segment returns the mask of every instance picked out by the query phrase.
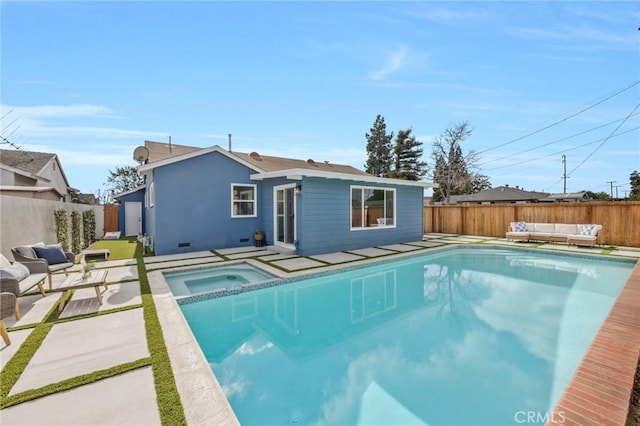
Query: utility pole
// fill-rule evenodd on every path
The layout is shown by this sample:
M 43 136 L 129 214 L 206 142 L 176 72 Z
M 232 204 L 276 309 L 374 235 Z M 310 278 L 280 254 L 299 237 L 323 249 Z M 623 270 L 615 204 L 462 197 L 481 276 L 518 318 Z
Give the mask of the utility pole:
M 618 182 L 616 181 L 607 181 L 611 186 L 610 192 L 610 196 L 613 200 L 613 184 Z
M 563 193 L 566 194 L 567 192 L 567 187 L 566 182 L 567 178 L 566 169 L 566 155 L 563 154 L 562 156 L 563 170 L 563 176 L 562 176 L 564 184 L 563 185 Z
M 615 190 L 616 196 L 616 201 L 618 198 L 618 188 L 624 186 L 622 185 L 616 185 L 614 186 L 616 191 Z

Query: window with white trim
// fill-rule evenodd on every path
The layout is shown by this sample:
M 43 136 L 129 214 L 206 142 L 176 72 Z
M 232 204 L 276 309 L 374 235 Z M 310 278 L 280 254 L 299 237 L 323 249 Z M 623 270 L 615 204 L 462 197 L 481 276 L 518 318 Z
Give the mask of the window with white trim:
M 362 229 L 386 227 L 395 227 L 396 220 L 395 215 L 395 189 L 369 187 L 351 186 L 351 229 Z
M 231 217 L 256 217 L 257 208 L 256 207 L 257 192 L 256 185 L 252 184 L 232 184 L 232 208 Z
M 151 182 L 149 186 L 149 192 L 148 190 L 149 196 L 149 207 L 153 207 L 155 203 L 155 193 L 154 182 Z

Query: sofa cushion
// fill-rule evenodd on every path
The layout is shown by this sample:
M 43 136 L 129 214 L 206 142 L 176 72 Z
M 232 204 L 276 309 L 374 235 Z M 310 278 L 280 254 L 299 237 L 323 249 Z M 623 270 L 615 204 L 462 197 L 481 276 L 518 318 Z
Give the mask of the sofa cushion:
M 27 267 L 17 262 L 9 266 L 4 267 L 0 268 L 0 278 L 12 278 L 20 281 L 28 277 L 30 273 Z
M 534 223 L 533 226 L 533 231 L 537 233 L 554 233 L 556 232 L 554 223 Z
M 594 235 L 594 233 L 596 229 L 596 225 L 594 224 L 586 224 L 581 226 L 580 235 Z
M 68 262 L 67 258 L 61 247 L 55 246 L 48 247 L 44 246 L 33 246 L 33 249 L 38 257 L 47 260 L 48 264 L 52 265 L 64 263 Z
M 527 232 L 527 226 L 525 222 L 514 222 L 513 230 L 516 232 Z
M 556 224 L 555 232 L 561 234 L 568 235 L 577 234 L 579 229 L 577 225 L 573 224 Z

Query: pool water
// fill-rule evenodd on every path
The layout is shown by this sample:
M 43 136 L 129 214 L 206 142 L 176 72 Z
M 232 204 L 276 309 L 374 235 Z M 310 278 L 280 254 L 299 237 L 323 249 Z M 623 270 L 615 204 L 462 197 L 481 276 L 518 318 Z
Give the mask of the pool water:
M 163 275 L 174 296 L 187 296 L 225 289 L 229 290 L 237 288 L 244 284 L 253 284 L 276 278 L 275 276 L 264 271 L 245 262 L 230 265 L 220 266 L 177 272 L 164 272 Z
M 459 248 L 317 277 L 231 296 L 180 305 L 181 309 L 242 425 L 328 424 L 333 425 L 380 424 L 389 425 L 505 425 L 521 423 L 523 412 L 535 412 L 542 424 L 550 414 L 630 274 L 634 263 L 520 250 Z

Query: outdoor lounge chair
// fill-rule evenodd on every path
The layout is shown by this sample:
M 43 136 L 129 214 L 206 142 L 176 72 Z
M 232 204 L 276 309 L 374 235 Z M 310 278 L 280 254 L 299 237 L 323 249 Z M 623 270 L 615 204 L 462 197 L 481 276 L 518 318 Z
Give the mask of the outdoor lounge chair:
M 70 252 L 64 252 L 60 244 L 50 245 L 44 245 L 44 243 L 36 243 L 36 244 L 20 246 L 12 248 L 11 251 L 15 261 L 23 263 L 38 260 L 45 260 L 48 273 L 49 288 L 52 289 L 52 272 L 63 271 L 68 275 L 67 269 L 71 267 L 75 264 L 75 255 Z
M 6 292 L 0 292 L 0 334 L 4 341 L 7 346 L 11 344 L 10 339 L 5 327 L 3 319 L 8 317 L 12 315 L 14 306 L 16 303 L 16 297 L 14 294 Z
M 11 264 L 6 257 L 0 254 L 0 292 L 8 292 L 15 295 L 13 312 L 17 321 L 20 317 L 19 305 L 17 299 L 37 286 L 43 297 L 47 296 L 42 286 L 48 274 L 46 262 L 42 260 L 38 260 L 26 262 L 15 262 Z

